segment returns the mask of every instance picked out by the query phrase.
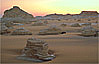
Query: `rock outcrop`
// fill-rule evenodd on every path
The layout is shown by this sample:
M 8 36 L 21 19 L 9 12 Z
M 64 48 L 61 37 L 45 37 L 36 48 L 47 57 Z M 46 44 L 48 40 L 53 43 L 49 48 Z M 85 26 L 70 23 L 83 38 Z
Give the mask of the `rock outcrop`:
M 9 31 L 7 26 L 4 25 L 6 24 L 0 24 L 0 34 L 6 34 L 11 32 Z
M 85 23 L 83 24 L 81 25 L 83 26 L 91 26 L 91 23 Z
M 12 32 L 12 35 L 32 35 L 32 33 L 28 30 L 27 30 L 22 27 L 20 28 L 19 28 Z
M 23 59 L 27 60 L 39 62 L 42 61 L 47 61 L 51 60 L 55 58 L 54 53 L 53 51 L 49 50 L 48 49 L 48 44 L 46 42 L 32 37 L 33 38 L 29 38 L 27 41 L 26 47 L 23 49 L 22 54 L 23 55 L 19 56 L 19 59 L 22 59 L 25 60 Z
M 79 23 L 75 23 L 70 26 L 72 27 L 81 27 Z
M 43 26 L 47 24 L 47 23 L 42 21 L 38 21 L 33 24 L 31 25 L 34 26 Z
M 98 16 L 98 12 L 96 11 L 82 11 L 80 14 L 80 15 L 85 16 Z
M 41 30 L 39 33 L 41 35 L 48 35 L 61 34 L 62 32 L 63 31 L 59 28 L 55 26 L 52 26 L 46 29 Z
M 97 34 L 96 29 L 90 26 L 85 26 L 87 27 L 83 27 L 81 30 L 81 35 L 84 36 L 96 36 Z
M 66 23 L 62 23 L 60 26 L 64 27 L 68 25 Z
M 10 9 L 5 11 L 3 17 L 2 16 L 2 21 L 8 21 L 19 22 L 23 22 L 21 21 L 25 22 L 23 21 L 29 21 L 34 18 L 33 17 L 31 14 L 30 14 L 24 11 L 17 6 L 12 6 L 14 7 Z

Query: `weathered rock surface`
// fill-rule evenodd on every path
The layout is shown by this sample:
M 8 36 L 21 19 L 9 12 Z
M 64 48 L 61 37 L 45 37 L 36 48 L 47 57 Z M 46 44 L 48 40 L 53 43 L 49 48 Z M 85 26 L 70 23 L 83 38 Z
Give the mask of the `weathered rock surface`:
M 90 26 L 85 26 L 87 27 L 83 27 L 81 30 L 81 32 L 82 34 L 80 35 L 85 36 L 96 36 L 96 29 Z
M 82 24 L 82 26 L 90 26 L 92 24 L 90 23 L 86 23 Z
M 33 24 L 31 25 L 34 26 L 43 26 L 47 24 L 47 23 L 42 21 L 38 21 Z
M 62 23 L 61 26 L 64 27 L 68 25 L 66 23 Z
M 72 27 L 82 27 L 78 24 L 80 23 L 75 23 L 70 26 Z
M 0 24 L 0 34 L 6 34 L 11 32 L 9 31 L 7 26 L 4 25 L 6 24 Z
M 2 16 L 2 21 L 8 21 L 19 22 L 23 22 L 21 21 L 25 22 L 23 21 L 29 21 L 34 18 L 33 17 L 31 14 L 30 14 L 24 11 L 17 6 L 12 6 L 14 7 L 10 9 L 5 11 L 3 17 Z
M 59 28 L 55 26 L 52 26 L 46 29 L 41 30 L 39 33 L 41 35 L 50 35 L 51 34 L 52 35 L 57 34 L 61 34 L 62 32 L 63 31 Z
M 20 28 L 19 28 L 12 32 L 12 35 L 32 35 L 32 33 L 31 32 L 27 30 L 22 27 Z
M 39 62 L 42 61 L 48 61 L 54 59 L 55 57 L 53 54 L 55 53 L 49 50 L 48 49 L 48 44 L 46 42 L 32 37 L 33 38 L 29 38 L 27 41 L 26 47 L 23 49 L 22 54 L 19 58 L 19 59 L 23 59 L 33 61 Z

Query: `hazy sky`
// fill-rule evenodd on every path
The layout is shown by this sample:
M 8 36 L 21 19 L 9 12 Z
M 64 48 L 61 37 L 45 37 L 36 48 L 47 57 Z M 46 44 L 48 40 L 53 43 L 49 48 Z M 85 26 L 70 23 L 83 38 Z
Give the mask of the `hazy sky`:
M 34 15 L 34 16 L 38 16 L 42 15 L 43 16 L 47 14 L 55 13 L 64 14 L 71 13 L 72 14 L 76 13 L 80 13 L 80 12 L 85 10 L 86 12 L 86 10 L 90 11 L 90 10 L 94 11 L 98 11 L 99 13 L 99 0 L 1 0 L 1 8 L 0 6 L 1 10 L 0 14 L 1 14 L 5 11 L 4 10 L 14 7 L 12 6 L 18 6 L 24 10 Z

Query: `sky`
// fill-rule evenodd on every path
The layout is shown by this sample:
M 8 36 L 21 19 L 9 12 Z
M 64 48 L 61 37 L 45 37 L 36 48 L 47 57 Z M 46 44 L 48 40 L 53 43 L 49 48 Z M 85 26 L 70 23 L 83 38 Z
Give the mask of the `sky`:
M 99 0 L 0 0 L 1 5 L 0 8 L 0 16 L 2 14 L 3 16 L 3 12 L 8 9 L 12 8 L 14 6 L 18 6 L 25 11 L 33 15 L 34 16 L 44 16 L 48 14 L 54 14 L 52 13 L 63 14 L 68 14 L 66 13 L 74 14 L 78 14 L 82 11 L 98 11 L 99 13 Z

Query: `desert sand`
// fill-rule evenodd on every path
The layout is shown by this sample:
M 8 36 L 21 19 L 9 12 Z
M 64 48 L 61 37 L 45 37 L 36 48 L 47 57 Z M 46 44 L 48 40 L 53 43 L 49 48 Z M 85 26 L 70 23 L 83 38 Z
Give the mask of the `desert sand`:
M 2 64 L 15 64 L 13 63 L 18 64 L 26 64 L 24 63 L 29 64 L 97 64 L 98 60 L 98 38 L 96 37 L 87 37 L 79 36 L 80 33 L 78 32 L 73 32 L 77 29 L 79 29 L 82 27 L 72 27 L 68 26 L 64 27 L 60 27 L 64 30 L 68 32 L 66 34 L 52 35 L 38 35 L 38 34 L 40 30 L 48 27 L 48 25 L 46 26 L 33 26 L 30 24 L 26 24 L 28 25 L 18 26 L 14 26 L 14 28 L 23 27 L 29 30 L 34 34 L 30 35 L 9 35 L 11 34 L 5 35 L 1 35 L 1 60 Z M 30 61 L 20 60 L 16 59 L 18 58 L 16 57 L 21 55 L 22 48 L 23 50 L 27 42 L 28 37 L 29 38 L 30 38 L 33 37 L 43 40 L 44 40 L 48 43 L 49 49 L 53 50 L 54 51 L 55 51 L 56 58 L 51 61 L 40 63 L 35 63 Z

